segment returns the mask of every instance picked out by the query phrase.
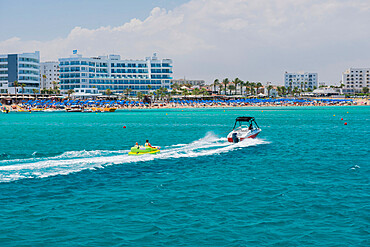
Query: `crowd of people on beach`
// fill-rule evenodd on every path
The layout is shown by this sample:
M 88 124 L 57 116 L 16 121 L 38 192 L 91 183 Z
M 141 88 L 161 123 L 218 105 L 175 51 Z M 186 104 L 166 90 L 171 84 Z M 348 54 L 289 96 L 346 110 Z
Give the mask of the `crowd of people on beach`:
M 340 105 L 365 105 L 369 104 L 368 100 L 363 102 L 350 99 L 309 99 L 287 98 L 269 98 L 265 99 L 253 98 L 229 99 L 176 99 L 151 102 L 145 102 L 138 100 L 91 100 L 67 99 L 63 100 L 55 99 L 31 100 L 23 100 L 17 104 L 15 104 L 8 106 L 0 105 L 2 111 L 67 111 L 72 108 L 80 108 L 90 112 L 92 108 L 96 111 L 109 111 L 105 109 L 126 109 L 167 108 L 189 108 L 218 107 L 222 107 L 275 106 L 317 106 Z

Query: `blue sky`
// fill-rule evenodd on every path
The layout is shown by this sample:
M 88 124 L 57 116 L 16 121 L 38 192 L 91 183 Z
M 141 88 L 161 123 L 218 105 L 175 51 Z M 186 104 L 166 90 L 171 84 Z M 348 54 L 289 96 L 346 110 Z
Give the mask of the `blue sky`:
M 187 2 L 187 0 L 159 0 L 155 1 L 149 0 L 61 0 L 57 1 L 53 0 L 0 0 L 0 40 L 4 40 L 16 36 L 26 40 L 47 40 L 66 36 L 76 26 L 82 26 L 88 28 L 97 28 L 101 26 L 116 26 L 121 25 L 133 18 L 143 19 L 147 17 L 152 9 L 156 7 L 171 9 L 183 3 Z
M 161 58 L 172 58 L 174 65 L 174 78 L 205 79 L 209 84 L 215 79 L 234 78 L 265 83 L 269 81 L 277 85 L 282 85 L 285 71 L 294 72 L 298 71 L 315 72 L 319 73 L 319 81 L 337 85 L 341 79 L 342 72 L 351 67 L 370 67 L 370 34 L 369 30 L 370 16 L 370 0 L 193 0 L 130 0 L 79 0 L 0 0 L 0 54 L 40 51 L 42 61 L 55 61 L 61 57 L 68 57 L 75 48 L 83 55 L 89 57 L 115 53 L 126 59 L 142 59 L 155 53 Z

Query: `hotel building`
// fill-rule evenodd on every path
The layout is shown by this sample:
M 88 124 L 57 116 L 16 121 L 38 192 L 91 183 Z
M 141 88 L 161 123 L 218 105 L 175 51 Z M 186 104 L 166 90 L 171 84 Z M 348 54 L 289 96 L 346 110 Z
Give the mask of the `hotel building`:
M 101 94 L 107 89 L 111 89 L 113 93 L 123 94 L 125 89 L 131 89 L 131 95 L 135 95 L 138 91 L 145 92 L 163 87 L 169 89 L 171 84 L 172 74 L 172 59 L 158 59 L 155 53 L 152 57 L 148 57 L 144 60 L 122 60 L 119 55 L 114 55 L 94 57 L 88 58 L 78 54 L 74 54 L 67 58 L 59 58 L 60 74 L 60 90 L 65 93 L 70 89 L 81 88 L 97 88 Z
M 316 73 L 299 72 L 295 73 L 291 73 L 285 72 L 284 77 L 285 87 L 288 88 L 295 89 L 293 88 L 298 87 L 300 89 L 306 89 L 311 88 L 313 91 L 314 87 L 318 88 L 318 74 Z
M 342 82 L 344 85 L 343 89 L 343 93 L 361 93 L 364 87 L 370 88 L 370 68 L 350 68 L 343 73 L 342 74 Z
M 60 81 L 59 76 L 59 62 L 51 61 L 53 62 L 42 62 L 40 65 L 40 82 L 41 80 L 40 87 L 42 89 L 47 89 L 52 88 L 54 87 L 53 82 L 54 80 L 58 85 Z
M 11 54 L 0 55 L 0 93 L 8 93 L 12 94 L 16 93 L 33 93 L 33 90 L 39 90 L 40 86 L 40 55 L 39 50 L 33 53 Z M 19 86 L 15 88 L 13 83 L 16 81 L 18 82 Z M 21 85 L 25 85 L 23 91 Z

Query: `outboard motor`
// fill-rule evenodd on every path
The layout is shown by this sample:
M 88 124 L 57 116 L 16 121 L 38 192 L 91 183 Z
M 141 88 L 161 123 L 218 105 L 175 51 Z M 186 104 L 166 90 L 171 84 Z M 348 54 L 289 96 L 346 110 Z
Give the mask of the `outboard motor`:
M 233 133 L 232 136 L 233 143 L 238 143 L 239 141 L 238 136 L 237 138 L 237 133 Z

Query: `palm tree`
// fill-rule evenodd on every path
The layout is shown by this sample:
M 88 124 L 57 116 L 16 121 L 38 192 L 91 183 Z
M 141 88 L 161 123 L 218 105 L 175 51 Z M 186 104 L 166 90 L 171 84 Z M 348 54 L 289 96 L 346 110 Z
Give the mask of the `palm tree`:
M 284 86 L 282 86 L 281 89 L 282 94 L 285 96 L 287 92 L 287 88 Z
M 142 100 L 144 96 L 142 92 L 138 92 L 137 95 L 138 99 L 141 101 Z
M 227 85 L 229 84 L 229 80 L 230 79 L 226 78 L 222 81 L 223 86 L 224 85 L 225 94 L 226 96 Z
M 124 89 L 124 90 L 126 94 L 127 99 L 128 98 L 130 93 L 131 93 L 132 89 L 131 88 L 128 88 Z M 148 86 L 149 88 L 149 85 Z
M 212 91 L 216 91 L 216 87 L 219 86 L 219 79 L 215 79 L 213 84 L 214 90 Z
M 251 82 L 250 85 L 250 92 L 253 96 L 255 90 L 253 89 L 256 87 L 256 83 L 255 82 Z
M 18 81 L 14 81 L 13 84 L 15 91 L 15 95 L 17 95 L 17 88 L 19 85 Z
M 33 92 L 37 100 L 37 93 L 40 91 L 37 89 L 32 89 Z
M 302 81 L 301 81 L 300 86 L 300 92 L 301 92 L 305 91 L 303 89 L 304 82 Z
M 147 85 L 147 87 L 149 91 L 149 93 L 152 87 L 151 85 Z M 171 84 L 171 86 L 172 86 L 172 85 Z
M 295 94 L 299 93 L 299 91 L 300 91 L 298 87 L 295 87 L 293 90 L 294 95 Z
M 230 96 L 232 91 L 232 90 L 236 90 L 234 85 L 229 85 L 228 88 L 230 91 Z
M 43 82 L 42 88 L 46 88 L 45 81 L 47 77 L 45 74 L 43 76 L 42 74 Z
M 69 89 L 67 92 L 68 96 L 69 99 L 71 97 L 69 96 L 75 92 L 73 89 Z
M 270 84 L 267 88 L 268 92 L 268 96 L 270 96 L 270 92 L 273 88 L 272 84 L 271 86 Z
M 258 94 L 258 89 L 263 86 L 259 81 L 256 85 L 256 97 Z
M 235 78 L 233 82 L 235 86 L 235 96 L 237 93 L 237 87 L 238 85 L 242 86 L 243 81 L 238 78 Z
M 244 84 L 245 88 L 245 92 L 246 94 L 250 92 L 250 87 L 249 89 L 250 85 L 250 82 L 248 81 L 247 80 Z
M 289 86 L 286 88 L 287 94 L 288 96 L 291 92 L 291 86 Z
M 24 89 L 26 85 L 23 83 L 19 86 L 21 86 L 22 92 L 22 98 L 24 101 Z
M 363 87 L 362 90 L 364 94 L 365 92 L 365 94 L 369 92 L 369 88 L 367 87 Z
M 56 81 L 52 81 L 53 89 L 56 94 L 57 87 L 57 83 L 58 84 Z

